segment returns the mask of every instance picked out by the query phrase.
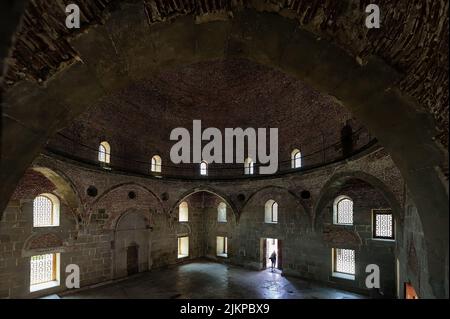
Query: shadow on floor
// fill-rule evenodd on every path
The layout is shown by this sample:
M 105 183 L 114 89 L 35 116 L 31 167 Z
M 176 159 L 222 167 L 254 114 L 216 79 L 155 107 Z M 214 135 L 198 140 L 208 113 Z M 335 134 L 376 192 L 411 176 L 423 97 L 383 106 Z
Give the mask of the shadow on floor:
M 367 298 L 362 295 L 328 287 L 297 278 L 283 277 L 280 271 L 271 272 L 269 268 L 263 271 L 255 271 L 233 266 L 210 262 L 195 262 L 167 268 L 151 271 L 117 282 L 94 288 L 72 293 L 61 297 L 67 299 L 124 299 L 128 298 L 139 299 L 264 299 L 356 299 Z

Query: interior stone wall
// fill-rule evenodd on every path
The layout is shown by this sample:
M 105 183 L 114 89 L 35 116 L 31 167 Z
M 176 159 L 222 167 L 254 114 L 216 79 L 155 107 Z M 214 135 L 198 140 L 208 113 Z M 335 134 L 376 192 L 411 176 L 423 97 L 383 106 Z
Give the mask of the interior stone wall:
M 347 6 L 335 20 L 335 8 L 323 3 L 314 10 L 309 6 L 300 6 L 300 12 L 289 7 L 266 3 L 258 9 L 278 12 L 281 16 L 271 13 L 259 13 L 254 10 L 226 10 L 227 16 L 232 13 L 234 19 L 203 24 L 197 22 L 211 21 L 208 15 L 197 15 L 195 7 L 188 11 L 168 10 L 171 5 L 162 6 L 162 12 L 146 9 L 140 4 L 126 2 L 120 11 L 112 13 L 103 25 L 93 28 L 68 42 L 59 26 L 50 27 L 51 33 L 62 41 L 52 42 L 47 35 L 37 41 L 35 32 L 27 32 L 28 28 L 35 25 L 33 15 L 29 16 L 24 38 L 19 46 L 28 53 L 28 45 L 32 43 L 34 54 L 18 54 L 27 61 L 9 66 L 13 76 L 8 78 L 11 86 L 4 94 L 4 102 L 10 106 L 3 117 L 3 154 L 1 162 L 0 206 L 2 211 L 19 179 L 46 142 L 49 135 L 65 126 L 68 121 L 111 91 L 116 91 L 133 81 L 169 65 L 183 64 L 231 55 L 243 56 L 264 64 L 272 65 L 303 79 L 318 89 L 335 96 L 373 132 L 391 155 L 406 181 L 417 206 L 422 222 L 428 254 L 428 261 L 434 296 L 448 297 L 448 283 L 444 265 L 448 248 L 448 195 L 445 191 L 445 179 L 437 169 L 445 160 L 444 152 L 435 142 L 435 137 L 443 138 L 443 145 L 447 145 L 447 129 L 440 135 L 428 113 L 436 115 L 443 128 L 448 121 L 448 93 L 442 87 L 448 80 L 447 55 L 448 29 L 446 25 L 448 2 L 424 1 L 403 1 L 399 12 L 397 5 L 390 2 L 385 26 L 389 32 L 369 32 L 364 27 L 362 34 L 354 31 L 363 16 L 362 5 Z M 54 43 L 58 51 L 50 50 L 47 61 L 56 62 L 52 67 L 46 63 L 36 63 L 36 57 L 49 48 L 48 43 Z M 416 30 L 418 18 L 428 22 L 421 24 L 424 32 L 413 32 L 421 41 L 411 41 L 411 30 Z M 36 16 L 44 16 L 48 8 L 37 6 Z M 330 44 L 331 40 L 317 41 L 318 36 L 322 39 L 336 39 L 340 47 Z M 32 76 L 23 73 L 23 68 L 34 71 Z M 337 25 L 350 32 L 337 32 Z M 314 22 L 310 27 L 303 26 L 302 22 Z M 429 112 L 423 112 L 419 105 L 426 106 Z M 330 15 L 322 15 L 321 6 Z M 321 16 L 318 24 L 314 12 Z M 11 62 L 20 61 L 15 54 Z M 72 52 L 72 59 L 63 52 Z M 168 21 L 178 14 L 182 17 Z M 92 17 L 92 22 L 99 21 L 97 17 Z M 330 32 L 321 32 L 325 26 Z M 400 42 L 396 34 L 406 41 Z M 360 36 L 367 41 L 358 41 Z M 22 80 L 23 76 L 33 81 Z M 415 103 L 409 96 L 417 98 Z
M 222 199 L 215 195 L 209 193 L 203 192 L 202 195 L 204 199 L 203 212 L 203 216 L 205 231 L 205 257 L 221 262 L 229 262 L 231 256 L 235 254 L 235 247 L 238 247 L 236 241 L 237 233 L 236 235 L 237 219 L 236 212 Z M 217 256 L 216 244 L 217 246 L 217 236 L 227 237 L 228 251 L 228 258 Z M 218 222 L 218 205 L 223 201 L 226 205 L 227 222 Z
M 407 194 L 403 224 L 403 228 L 401 229 L 397 247 L 398 251 L 399 260 L 407 260 L 407 263 L 400 263 L 399 297 L 404 298 L 405 296 L 405 283 L 410 283 L 414 288 L 419 297 L 427 295 L 431 290 L 429 283 L 423 278 L 427 278 L 430 275 L 427 263 L 427 251 L 421 221 L 418 214 L 417 209 L 409 194 Z M 447 252 L 446 265 L 447 277 L 448 279 L 448 254 Z
M 364 287 L 364 266 L 370 262 L 380 265 L 383 291 L 388 297 L 395 293 L 395 258 L 397 242 L 382 242 L 371 240 L 371 208 L 403 207 L 404 183 L 392 160 L 381 149 L 370 154 L 308 172 L 298 173 L 279 178 L 230 182 L 200 181 L 174 181 L 119 173 L 99 167 L 84 166 L 61 158 L 42 156 L 36 161 L 21 183 L 16 192 L 17 198 L 12 198 L 0 223 L 0 287 L 1 297 L 32 297 L 64 291 L 65 266 L 71 262 L 80 265 L 82 288 L 125 276 L 124 261 L 124 249 L 133 241 L 140 246 L 139 271 L 145 271 L 203 257 L 256 269 L 261 269 L 261 238 L 280 238 L 283 244 L 282 268 L 285 275 L 299 276 L 342 288 L 369 293 Z M 63 243 L 49 248 L 61 252 L 61 286 L 29 295 L 29 256 L 41 250 L 26 252 L 26 240 L 37 231 L 32 226 L 32 199 L 38 194 L 44 192 L 58 192 L 57 187 L 33 171 L 43 166 L 57 173 L 64 172 L 64 176 L 76 192 L 80 204 L 75 210 L 61 202 L 61 226 L 53 230 Z M 357 274 L 354 282 L 337 280 L 331 276 L 331 250 L 340 239 L 356 249 Z M 344 234 L 330 230 L 331 203 L 324 194 L 332 197 L 341 192 L 349 194 L 355 200 L 355 224 Z M 279 203 L 279 224 L 264 224 L 264 204 L 269 198 Z M 189 235 L 190 255 L 185 259 L 177 259 L 177 236 Z M 216 239 L 217 235 L 226 235 L 228 239 L 228 258 L 216 258 Z M 178 223 L 178 204 L 185 199 L 189 206 L 189 223 Z M 217 206 L 223 200 L 227 205 L 227 223 L 217 223 Z M 381 190 L 356 178 L 368 175 L 387 187 Z M 349 176 L 336 187 L 331 187 L 334 177 L 342 175 Z M 401 250 L 398 257 L 403 268 L 410 260 Z M 94 186 L 98 193 L 89 195 L 87 190 Z M 304 190 L 310 191 L 310 197 L 301 197 Z M 330 242 L 330 238 L 338 238 L 337 242 Z
M 292 247 L 297 243 L 302 246 L 305 235 L 310 229 L 310 221 L 299 201 L 292 195 L 282 189 L 274 187 L 268 187 L 255 194 L 251 197 L 243 208 L 237 232 L 238 236 L 234 253 L 234 261 L 238 264 L 255 269 L 262 269 L 263 265 L 262 260 L 263 260 L 261 244 L 262 238 L 276 238 L 282 241 L 284 249 L 283 260 L 283 267 L 294 262 L 296 256 L 301 255 L 302 249 L 297 249 L 298 252 L 289 254 L 299 247 Z M 265 203 L 271 199 L 278 203 L 278 224 L 273 224 L 265 223 Z
M 59 198 L 61 203 L 60 210 L 60 227 L 33 227 L 33 203 L 34 197 L 42 193 L 55 193 L 55 186 L 41 175 L 36 173 L 26 175 L 17 189 L 15 195 L 21 198 L 13 197 L 5 211 L 5 215 L 0 222 L 0 298 L 15 297 L 38 297 L 42 292 L 30 293 L 29 287 L 30 261 L 30 256 L 56 252 L 60 252 L 60 280 L 63 285 L 66 276 L 65 269 L 67 264 L 76 263 L 83 272 L 81 285 L 91 282 L 102 282 L 109 278 L 110 245 L 105 245 L 106 238 L 94 229 L 87 229 L 84 233 L 79 233 L 76 221 L 71 208 L 65 204 L 63 198 Z M 62 290 L 59 286 L 46 290 L 46 294 Z M 37 242 L 33 247 L 28 246 L 30 241 Z
M 114 277 L 125 277 L 135 270 L 132 269 L 135 263 L 137 272 L 149 271 L 151 265 L 150 257 L 151 255 L 151 244 L 149 236 L 150 231 L 145 218 L 140 212 L 128 212 L 120 220 L 115 230 L 114 239 Z M 129 249 L 134 246 L 136 246 L 137 254 L 137 260 L 129 269 L 128 260 Z
M 373 239 L 372 212 L 373 209 L 391 209 L 394 215 L 395 222 L 394 223 L 396 228 L 401 228 L 399 217 L 385 198 L 381 192 L 372 186 L 358 179 L 353 179 L 344 183 L 338 190 L 334 192 L 334 197 L 341 195 L 349 196 L 353 201 L 353 226 L 341 226 L 333 225 L 333 200 L 329 202 L 323 211 L 317 216 L 316 229 L 316 234 L 322 234 L 322 245 L 321 250 L 330 256 L 332 248 L 349 248 L 355 250 L 356 270 L 355 280 L 351 281 L 334 277 L 328 272 L 328 281 L 341 285 L 349 285 L 361 289 L 365 289 L 366 270 L 366 266 L 370 264 L 374 264 L 378 266 L 380 270 L 380 292 L 387 297 L 396 297 L 395 251 L 396 247 L 396 241 Z M 332 269 L 331 258 L 324 258 L 318 263 L 325 269 Z

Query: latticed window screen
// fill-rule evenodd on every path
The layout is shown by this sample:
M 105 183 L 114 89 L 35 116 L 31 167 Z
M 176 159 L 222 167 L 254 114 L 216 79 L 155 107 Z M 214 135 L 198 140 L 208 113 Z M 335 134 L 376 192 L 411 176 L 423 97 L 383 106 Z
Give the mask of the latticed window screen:
M 394 238 L 393 219 L 392 212 L 389 210 L 374 210 L 374 237 L 377 238 L 387 238 L 391 239 Z
M 53 212 L 54 208 L 51 199 L 43 195 L 39 195 L 34 199 L 33 204 L 33 221 L 34 227 L 49 226 L 53 225 Z
M 350 249 L 340 249 L 336 248 L 335 251 L 335 272 L 336 272 L 355 275 L 355 251 Z
M 337 224 L 353 224 L 353 202 L 351 199 L 347 198 L 342 198 L 337 204 L 337 213 L 336 220 Z
M 31 257 L 31 262 L 30 285 L 34 285 L 39 284 L 50 282 L 56 280 L 56 254 L 46 254 L 44 255 L 40 255 Z

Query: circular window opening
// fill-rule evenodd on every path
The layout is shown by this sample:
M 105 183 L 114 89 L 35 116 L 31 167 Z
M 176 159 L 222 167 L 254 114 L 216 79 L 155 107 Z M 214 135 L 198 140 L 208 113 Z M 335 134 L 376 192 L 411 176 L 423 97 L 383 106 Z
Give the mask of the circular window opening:
M 86 192 L 88 196 L 93 197 L 97 196 L 98 192 L 97 188 L 96 187 L 91 185 L 91 186 L 88 187 Z
M 300 193 L 302 194 L 300 194 L 302 199 L 310 199 L 311 195 L 309 191 L 305 190 Z

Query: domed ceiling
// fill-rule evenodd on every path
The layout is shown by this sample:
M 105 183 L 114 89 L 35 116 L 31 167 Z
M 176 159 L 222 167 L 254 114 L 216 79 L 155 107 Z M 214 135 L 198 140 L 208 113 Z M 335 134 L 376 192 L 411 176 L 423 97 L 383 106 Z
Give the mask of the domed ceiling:
M 126 157 L 130 160 L 147 161 L 155 154 L 161 155 L 164 164 L 170 163 L 169 155 L 170 149 L 175 142 L 169 139 L 171 130 L 181 126 L 192 132 L 192 120 L 201 120 L 203 129 L 210 127 L 218 127 L 223 133 L 225 128 L 267 128 L 271 127 L 279 129 L 279 160 L 289 160 L 292 149 L 297 148 L 301 150 L 303 155 L 314 154 L 339 141 L 341 129 L 351 115 L 346 109 L 331 97 L 320 93 L 298 80 L 282 72 L 242 59 L 225 59 L 198 63 L 168 70 L 131 85 L 126 89 L 110 96 L 92 107 L 60 133 L 74 142 L 69 143 L 58 134 L 49 143 L 51 148 L 62 150 L 96 160 L 94 152 L 87 154 L 80 145 L 85 145 L 95 151 L 102 140 L 110 142 L 112 156 Z M 353 130 L 357 131 L 361 126 L 356 119 L 352 119 Z

